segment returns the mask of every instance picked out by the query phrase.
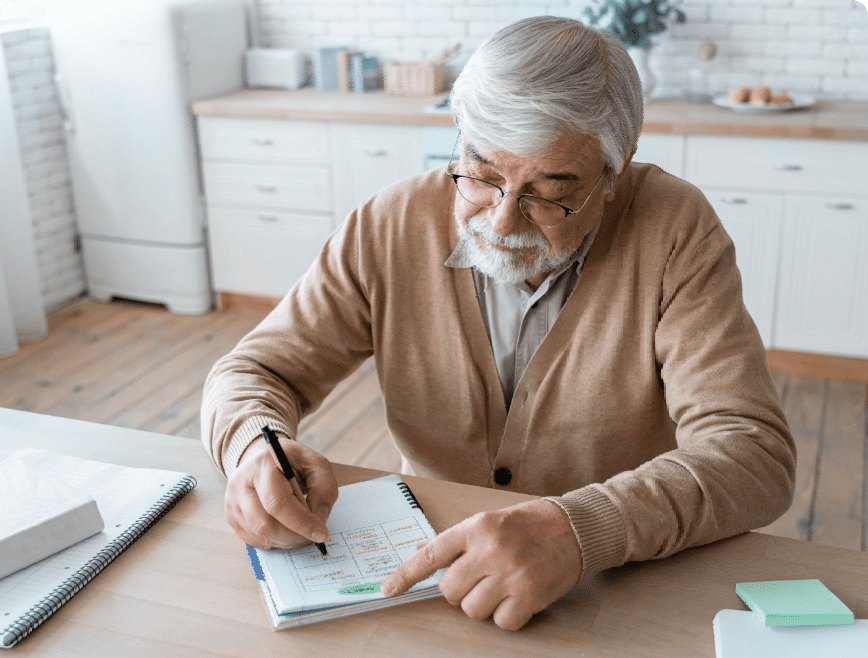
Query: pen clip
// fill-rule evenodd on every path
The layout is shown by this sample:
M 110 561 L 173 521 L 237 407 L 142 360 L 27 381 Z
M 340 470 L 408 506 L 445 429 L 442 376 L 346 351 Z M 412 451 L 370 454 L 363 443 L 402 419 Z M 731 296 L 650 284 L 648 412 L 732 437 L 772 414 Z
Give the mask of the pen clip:
M 279 443 L 278 438 L 270 426 L 266 425 L 261 428 L 262 435 L 268 445 L 270 445 L 287 480 L 292 480 L 295 476 L 294 472 L 284 452 Z

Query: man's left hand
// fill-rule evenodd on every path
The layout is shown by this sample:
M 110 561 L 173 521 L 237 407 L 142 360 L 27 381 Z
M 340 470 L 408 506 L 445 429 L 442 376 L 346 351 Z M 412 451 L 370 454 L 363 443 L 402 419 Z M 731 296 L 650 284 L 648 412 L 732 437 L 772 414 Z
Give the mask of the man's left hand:
M 485 619 L 493 615 L 494 622 L 503 629 L 518 630 L 536 613 L 567 593 L 578 581 L 581 575 L 581 549 L 566 513 L 550 501 L 540 499 L 491 512 L 480 513 L 447 530 L 425 545 L 382 583 L 381 590 L 387 596 L 398 595 L 442 568 L 448 567 L 440 582 L 440 591 L 451 604 L 460 606 L 470 618 Z

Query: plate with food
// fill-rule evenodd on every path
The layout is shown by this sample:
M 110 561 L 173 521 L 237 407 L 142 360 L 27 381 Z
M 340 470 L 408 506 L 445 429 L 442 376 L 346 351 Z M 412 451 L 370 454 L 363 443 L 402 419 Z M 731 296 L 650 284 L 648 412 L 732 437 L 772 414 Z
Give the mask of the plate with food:
M 775 93 L 770 87 L 762 85 L 754 88 L 740 87 L 731 90 L 729 94 L 713 97 L 713 103 L 718 106 L 725 107 L 741 112 L 752 113 L 762 113 L 777 112 L 809 107 L 815 103 L 815 97 L 803 94 L 789 94 L 781 92 Z

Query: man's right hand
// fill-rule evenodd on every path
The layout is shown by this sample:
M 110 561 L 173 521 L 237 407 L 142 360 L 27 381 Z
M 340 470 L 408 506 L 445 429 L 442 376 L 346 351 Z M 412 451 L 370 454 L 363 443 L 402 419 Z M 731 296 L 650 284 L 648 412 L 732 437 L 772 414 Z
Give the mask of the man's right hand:
M 326 540 L 329 533 L 325 523 L 338 496 L 338 487 L 329 460 L 311 448 L 286 438 L 280 438 L 280 442 L 306 494 L 310 510 L 293 495 L 293 490 L 278 466 L 275 456 L 263 439 L 257 439 L 245 450 L 238 467 L 228 480 L 225 498 L 225 508 L 227 521 L 242 541 L 259 548 L 291 548 Z

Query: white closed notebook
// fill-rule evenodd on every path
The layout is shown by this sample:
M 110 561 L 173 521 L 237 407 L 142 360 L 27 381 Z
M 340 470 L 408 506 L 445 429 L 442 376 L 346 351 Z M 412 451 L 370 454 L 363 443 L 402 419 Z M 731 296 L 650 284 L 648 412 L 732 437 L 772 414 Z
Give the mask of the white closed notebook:
M 798 627 L 768 626 L 752 611 L 724 609 L 718 612 L 713 621 L 716 658 L 817 658 L 823 656 L 838 658 L 865 658 L 868 654 L 868 620 L 858 619 L 852 624 L 828 626 L 802 626 Z
M 77 458 L 48 451 L 29 448 L 17 452 L 2 463 L 23 462 L 28 469 L 62 481 L 72 489 L 84 493 L 95 501 L 104 522 L 103 530 L 56 553 L 0 579 L 0 648 L 9 648 L 31 633 L 134 542 L 196 485 L 195 479 L 187 474 L 173 471 L 127 467 Z
M 382 581 L 416 552 L 418 543 L 430 541 L 436 534 L 409 488 L 396 474 L 341 487 L 339 497 L 327 522 L 331 536 L 326 545 L 329 555 L 323 556 L 314 545 L 288 550 L 264 550 L 247 547 L 255 574 L 261 582 L 266 606 L 275 628 L 282 628 L 439 595 L 438 585 L 442 570 L 414 586 L 402 596 L 386 597 L 378 590 Z
M 95 500 L 62 480 L 22 460 L 15 460 L 0 463 L 0 579 L 73 545 L 103 530 L 104 523 Z

